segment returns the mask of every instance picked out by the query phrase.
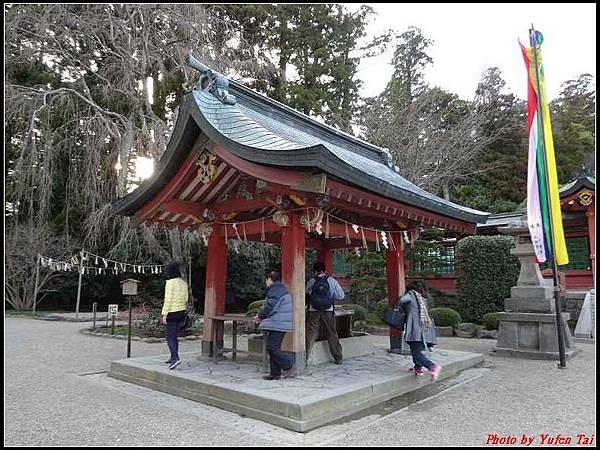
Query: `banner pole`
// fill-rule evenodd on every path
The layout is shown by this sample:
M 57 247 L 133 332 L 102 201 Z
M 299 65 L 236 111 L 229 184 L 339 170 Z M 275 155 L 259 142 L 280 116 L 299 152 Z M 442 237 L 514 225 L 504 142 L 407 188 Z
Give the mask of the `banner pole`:
M 545 167 L 545 179 L 547 194 L 548 209 L 550 218 L 549 222 L 550 232 L 549 237 L 552 253 L 553 290 L 555 305 L 556 320 L 559 355 L 559 368 L 566 368 L 566 361 L 564 335 L 560 297 L 560 284 L 558 270 L 558 266 L 556 260 L 556 252 L 553 227 L 551 216 L 552 211 L 550 186 L 549 183 L 547 153 L 545 138 L 545 131 L 543 117 L 542 92 L 539 77 L 539 73 L 537 47 L 535 30 L 532 23 L 529 33 L 530 43 L 533 49 L 538 99 L 538 119 L 541 125 L 544 158 L 543 163 Z

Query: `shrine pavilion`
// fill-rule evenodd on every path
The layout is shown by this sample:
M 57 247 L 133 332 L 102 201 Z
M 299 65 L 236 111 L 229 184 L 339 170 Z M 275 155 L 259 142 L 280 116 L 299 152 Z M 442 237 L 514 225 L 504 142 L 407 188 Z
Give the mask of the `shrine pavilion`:
M 393 302 L 405 289 L 403 246 L 406 236 L 423 227 L 436 226 L 457 237 L 475 234 L 477 223 L 485 223 L 489 214 L 452 203 L 421 189 L 401 176 L 401 169 L 393 165 L 389 152 L 324 124 L 231 80 L 200 63 L 190 55 L 186 62 L 201 73 L 194 90 L 184 95 L 170 140 L 154 175 L 133 192 L 113 203 L 114 213 L 132 217 L 134 225 L 157 224 L 196 231 L 207 243 L 206 286 L 202 353 L 208 355 L 213 353 L 211 336 L 215 325 L 221 344 L 223 333 L 222 324 L 210 318 L 225 312 L 227 261 L 227 240 L 237 239 L 271 243 L 280 245 L 282 256 L 282 277 L 294 300 L 294 324 L 292 348 L 299 368 L 305 364 L 305 250 L 312 247 L 331 274 L 332 251 L 340 249 L 368 248 L 386 252 L 388 298 Z M 390 344 L 392 349 L 402 346 L 396 330 L 390 330 Z

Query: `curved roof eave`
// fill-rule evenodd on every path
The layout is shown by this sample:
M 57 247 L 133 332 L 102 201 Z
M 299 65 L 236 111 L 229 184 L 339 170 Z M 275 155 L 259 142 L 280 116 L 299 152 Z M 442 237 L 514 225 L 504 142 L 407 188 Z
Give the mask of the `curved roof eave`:
M 358 158 L 380 171 L 390 171 L 382 175 L 402 178 L 384 164 L 364 155 L 355 155 L 349 151 L 344 154 L 342 149 L 329 142 L 320 142 L 309 145 L 289 141 L 266 129 L 262 134 L 269 142 L 279 141 L 287 145 L 287 150 L 262 148 L 244 144 L 244 140 L 229 137 L 219 129 L 218 119 L 209 120 L 210 113 L 198 101 L 198 93 L 213 95 L 202 91 L 194 91 L 184 96 L 172 135 L 154 176 L 142 183 L 136 190 L 124 197 L 116 200 L 112 204 L 114 213 L 128 216 L 132 215 L 159 192 L 175 174 L 187 154 L 179 150 L 182 146 L 189 149 L 193 144 L 200 131 L 204 132 L 209 138 L 237 156 L 252 162 L 292 167 L 318 168 L 335 177 L 385 197 L 425 209 L 443 215 L 472 223 L 484 223 L 490 214 L 457 205 L 435 196 L 402 179 L 402 183 L 411 189 L 398 187 L 356 167 L 342 157 L 347 156 Z M 348 142 L 352 140 L 351 136 L 343 134 L 343 141 Z M 378 148 L 368 144 L 368 151 L 372 152 Z M 352 146 L 362 145 L 364 141 L 356 140 Z M 250 122 L 256 123 L 241 112 Z M 279 115 L 288 111 L 277 111 Z M 293 110 L 296 115 L 304 116 Z M 328 130 L 332 137 L 336 135 Z
M 561 198 L 563 198 L 577 192 L 583 188 L 587 188 L 591 190 L 595 190 L 595 178 L 588 176 L 584 176 L 575 179 L 571 181 L 559 189 L 559 193 Z

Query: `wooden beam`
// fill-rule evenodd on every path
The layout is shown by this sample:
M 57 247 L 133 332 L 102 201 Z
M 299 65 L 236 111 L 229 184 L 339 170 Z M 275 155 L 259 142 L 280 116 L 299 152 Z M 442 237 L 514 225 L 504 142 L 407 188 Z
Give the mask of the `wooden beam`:
M 378 218 L 393 221 L 395 218 L 393 214 L 383 212 L 380 210 L 378 211 L 346 200 L 335 198 L 330 198 L 328 205 L 332 207 L 335 207 L 355 213 L 360 213 L 370 218 Z
M 166 200 L 162 205 L 164 210 L 174 214 L 182 214 L 195 216 L 198 218 L 202 218 L 202 215 L 205 208 L 198 204 L 193 202 L 178 200 Z
M 269 195 L 259 195 L 252 199 L 237 198 L 218 203 L 213 203 L 206 206 L 217 218 L 224 214 L 226 214 L 234 212 L 239 213 L 244 211 L 248 211 L 273 205 L 274 201 Z
M 294 170 L 289 170 L 269 167 L 251 162 L 238 157 L 216 143 L 211 147 L 211 151 L 232 166 L 245 173 L 266 182 L 278 184 L 283 186 L 292 187 L 297 190 L 301 191 L 325 193 L 326 174 L 316 174 Z
M 354 198 L 358 198 L 357 204 L 370 206 L 378 203 L 392 207 L 400 211 L 400 218 L 408 214 L 408 219 L 423 222 L 425 217 L 429 217 L 434 218 L 449 228 L 452 225 L 468 233 L 474 234 L 476 229 L 476 224 L 452 218 L 436 213 L 430 212 L 420 208 L 407 205 L 403 203 L 393 200 L 355 188 L 333 180 L 329 179 L 327 183 L 332 192 L 345 192 Z

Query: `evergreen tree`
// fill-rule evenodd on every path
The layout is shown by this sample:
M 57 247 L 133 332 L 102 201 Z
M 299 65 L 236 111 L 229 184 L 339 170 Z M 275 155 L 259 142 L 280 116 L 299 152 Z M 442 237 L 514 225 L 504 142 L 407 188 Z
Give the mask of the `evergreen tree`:
M 580 175 L 595 175 L 595 89 L 593 77 L 589 74 L 582 74 L 576 79 L 563 82 L 559 97 L 550 104 L 552 119 L 552 124 L 557 163 L 559 182 L 565 183 Z

